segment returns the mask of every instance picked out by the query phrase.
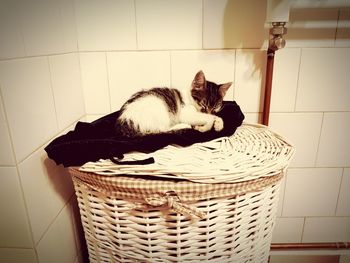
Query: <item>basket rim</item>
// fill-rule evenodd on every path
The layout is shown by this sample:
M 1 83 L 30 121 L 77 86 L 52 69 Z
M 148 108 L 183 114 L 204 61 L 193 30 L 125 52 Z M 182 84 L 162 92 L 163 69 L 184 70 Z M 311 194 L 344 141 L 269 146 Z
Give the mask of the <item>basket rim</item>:
M 287 168 L 295 152 L 294 146 L 286 139 L 266 126 L 259 124 L 249 124 L 245 123 L 238 128 L 234 135 L 227 137 L 222 137 L 207 142 L 194 144 L 190 146 L 186 147 L 171 145 L 149 154 L 136 152 L 125 154 L 126 160 L 138 160 L 153 157 L 157 161 L 153 164 L 145 165 L 119 165 L 114 163 L 109 160 L 100 160 L 96 162 L 88 162 L 79 168 L 80 171 L 93 173 L 105 176 L 138 175 L 147 175 L 167 179 L 184 179 L 195 182 L 208 183 L 237 182 L 251 180 L 256 178 L 276 175 Z

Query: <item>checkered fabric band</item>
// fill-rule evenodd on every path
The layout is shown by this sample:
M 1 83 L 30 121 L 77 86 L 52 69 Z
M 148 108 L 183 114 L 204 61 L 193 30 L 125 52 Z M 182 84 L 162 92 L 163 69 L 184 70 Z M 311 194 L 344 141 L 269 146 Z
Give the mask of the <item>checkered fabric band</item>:
M 149 206 L 154 207 L 165 206 L 172 210 L 181 214 L 185 214 L 202 218 L 206 216 L 197 209 L 188 204 L 201 200 L 212 198 L 220 198 L 234 196 L 251 192 L 260 191 L 271 185 L 276 184 L 283 176 L 282 169 L 279 174 L 267 177 L 263 177 L 256 179 L 242 182 L 234 183 L 205 184 L 182 180 L 175 180 L 147 179 L 128 176 L 116 176 L 112 177 L 100 175 L 92 173 L 81 172 L 76 168 L 70 168 L 69 170 L 75 183 L 79 183 L 85 186 L 109 197 L 133 200 L 135 207 Z

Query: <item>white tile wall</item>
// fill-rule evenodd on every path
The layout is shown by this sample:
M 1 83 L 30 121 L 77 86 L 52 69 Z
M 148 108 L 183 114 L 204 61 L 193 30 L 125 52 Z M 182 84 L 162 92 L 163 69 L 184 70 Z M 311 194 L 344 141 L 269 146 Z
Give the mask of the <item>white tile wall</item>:
M 97 114 L 98 115 L 86 115 L 86 118 L 82 121 L 88 122 L 92 122 L 104 116 L 105 115 L 101 115 Z
M 182 90 L 186 90 L 190 88 L 193 79 L 199 70 L 203 70 L 207 80 L 212 81 L 218 84 L 221 84 L 229 82 L 233 82 L 233 83 L 226 95 L 225 100 L 233 100 L 233 96 L 235 88 L 234 79 L 235 50 L 209 50 L 207 51 L 171 51 L 171 65 L 172 87 Z
M 276 223 L 273 234 L 272 243 L 297 243 L 301 242 L 302 232 L 303 232 L 304 218 L 277 218 Z
M 350 94 L 350 90 L 348 87 L 350 80 L 350 75 L 348 71 L 350 67 L 350 48 L 341 48 L 323 49 L 302 49 L 297 99 L 296 108 L 297 111 L 350 111 L 350 106 L 349 102 Z
M 33 154 L 19 165 L 19 170 L 23 189 L 25 197 L 33 233 L 34 242 L 37 243 L 43 235 L 53 220 L 66 203 L 73 193 L 73 189 L 71 180 L 67 172 L 60 167 L 54 165 L 53 161 L 48 159 L 46 154 L 42 148 Z
M 204 0 L 203 23 L 203 48 L 262 48 L 264 41 L 268 36 L 267 29 L 264 28 L 266 12 L 266 1 L 255 0 L 249 1 L 212 0 Z
M 63 167 L 63 165 L 58 165 L 52 160 L 48 158 L 46 153 L 44 153 L 41 148 L 42 153 L 41 156 L 41 160 L 45 174 L 49 180 L 49 187 L 52 189 L 51 194 L 51 203 L 54 211 L 60 211 L 64 205 L 66 205 L 68 201 L 74 193 L 74 189 L 71 177 L 68 171 L 68 169 Z
M 0 100 L 0 122 L 6 122 L 5 110 L 4 108 L 2 99 L 1 99 Z M 0 97 L 1 98 L 3 97 L 2 96 Z M 1 92 L 0 94 L 1 95 Z
M 88 53 L 80 53 L 81 76 L 82 80 L 82 85 L 84 93 L 85 107 L 87 114 L 97 114 L 106 113 L 110 112 L 110 105 L 109 92 L 107 71 L 107 67 L 106 54 L 103 52 L 90 52 Z
M 249 123 L 260 123 L 260 121 L 259 121 L 262 117 L 262 115 L 258 113 L 244 113 L 245 117 L 244 122 Z M 242 105 L 238 102 L 238 103 L 240 106 Z
M 13 154 L 13 153 L 10 136 L 9 134 L 8 127 L 5 117 L 4 112 L 2 105 L 2 101 L 0 99 L 0 143 L 1 147 L 0 152 L 0 165 L 13 165 L 15 164 L 15 160 Z
M 14 262 L 14 263 L 18 262 L 33 263 L 37 263 L 37 261 L 34 249 L 13 248 L 0 248 L 0 262 Z
M 0 7 L 0 146 L 1 206 L 7 213 L 0 217 L 0 232 L 6 234 L 6 239 L 0 239 L 0 246 L 31 247 L 33 238 L 37 250 L 0 248 L 0 262 L 36 262 L 38 255 L 40 262 L 74 262 L 80 246 L 74 235 L 79 236 L 71 215 L 74 205 L 70 200 L 74 189 L 67 171 L 47 158 L 41 146 L 85 114 L 90 121 L 119 108 L 135 91 L 156 86 L 172 86 L 178 88 L 187 88 L 198 70 L 203 69 L 208 80 L 220 83 L 234 81 L 233 86 L 225 99 L 235 98 L 246 115 L 246 121 L 257 122 L 261 108 L 265 69 L 265 51 L 259 49 L 266 44 L 267 30 L 264 26 L 266 1 L 196 0 L 192 1 L 130 0 L 101 1 L 93 0 L 62 0 L 58 1 L 30 0 L 20 4 L 16 1 L 1 1 Z M 350 51 L 349 40 L 349 10 L 340 10 L 338 27 L 336 31 L 337 10 L 327 9 L 293 11 L 287 36 L 287 47 L 303 47 L 282 49 L 276 53 L 271 109 L 270 126 L 295 144 L 297 153 L 292 165 L 301 169 L 290 169 L 278 209 L 279 218 L 274 232 L 274 242 L 300 242 L 304 219 L 307 215 L 303 242 L 349 241 L 350 232 L 349 189 L 349 165 L 349 112 Z M 47 55 L 51 57 L 35 57 L 4 61 L 9 58 Z M 19 168 L 21 185 L 15 167 L 3 167 L 17 163 Z M 30 222 L 27 217 L 21 188 L 23 189 Z M 10 199 L 15 201 L 14 207 L 8 208 L 6 202 Z M 14 150 L 12 150 L 10 136 L 13 141 Z M 238 50 L 222 48 L 246 48 Z M 316 166 L 325 168 L 301 168 Z
M 285 174 L 281 181 L 280 191 L 279 194 L 279 198 L 277 212 L 277 216 L 281 217 L 282 215 L 283 206 L 284 198 L 285 189 L 286 181 L 286 174 Z
M 2 122 L 0 122 L 0 143 L 1 147 L 0 154 L 0 165 L 14 165 L 15 161 L 13 156 L 11 144 L 7 126 L 6 123 Z
M 311 216 L 331 216 L 335 215 L 336 208 L 342 173 L 342 169 L 334 168 L 311 168 L 307 169 L 289 169 L 287 176 L 282 216 L 286 217 Z
M 330 167 L 343 167 L 349 166 L 350 162 L 350 139 L 349 135 L 350 121 L 350 112 L 339 112 L 337 113 L 325 113 L 322 127 L 322 131 L 320 140 L 320 144 L 318 152 L 317 161 L 317 166 Z
M 337 31 L 335 43 L 335 46 L 340 47 L 350 47 L 350 10 L 345 10 L 340 10 L 339 17 L 338 25 L 337 27 Z
M 136 31 L 135 18 L 134 1 L 126 0 L 110 0 L 101 2 L 97 0 L 75 0 L 75 9 L 78 38 L 79 51 L 112 50 L 132 50 L 136 49 Z
M 37 246 L 37 250 L 39 262 L 51 262 L 55 263 L 68 262 L 74 262 L 77 252 L 74 237 L 74 228 L 72 220 L 71 213 L 69 206 L 66 206 L 60 213 L 48 230 L 46 234 L 41 240 Z
M 78 49 L 78 43 L 77 32 L 75 15 L 74 2 L 73 0 L 59 0 L 58 3 L 60 8 L 61 22 L 62 30 L 64 45 L 64 51 L 67 52 L 77 51 Z
M 235 76 L 235 98 L 240 105 L 243 112 L 261 112 L 262 108 L 263 94 L 261 94 L 265 83 L 265 74 L 266 56 L 266 52 L 258 50 L 248 50 L 237 50 L 236 53 Z
M 191 0 L 193 1 L 181 0 L 176 1 L 168 0 L 150 0 L 146 1 L 140 0 L 136 0 L 137 38 L 138 44 L 138 48 L 143 50 L 158 49 L 202 49 L 202 0 Z
M 78 202 L 75 196 L 73 196 L 69 202 L 68 204 L 70 211 L 73 224 L 74 228 L 74 232 L 76 247 L 78 255 L 78 260 L 83 263 L 84 259 L 87 255 L 87 248 L 85 242 L 84 232 L 83 227 L 81 222 L 80 211 L 79 212 Z
M 315 218 L 306 218 L 302 242 L 350 242 L 350 217 L 317 217 Z
M 68 1 L 56 1 L 34 0 L 32 1 L 23 1 L 18 5 L 19 13 L 19 18 L 21 22 L 21 28 L 26 54 L 31 56 L 34 55 L 38 55 L 58 53 L 72 51 L 76 48 L 76 40 L 74 26 L 73 6 Z
M 339 195 L 337 208 L 336 215 L 339 216 L 350 216 L 350 190 L 349 192 L 350 186 L 350 169 L 346 168 L 344 170 L 341 185 L 341 187 Z
M 291 167 L 313 167 L 315 164 L 321 128 L 322 120 L 322 113 L 272 113 L 270 116 L 270 122 L 269 126 L 291 142 L 295 146 L 296 152 L 295 156 L 291 163 Z
M 21 57 L 25 55 L 24 47 L 21 35 L 21 31 L 20 27 L 19 18 L 17 14 L 16 5 L 15 1 L 1 1 L 0 6 L 0 59 L 7 58 L 17 57 Z
M 270 112 L 290 112 L 294 111 L 296 94 L 298 81 L 300 60 L 301 49 L 295 48 L 286 48 L 278 51 L 275 55 L 272 86 L 271 105 Z
M 330 8 L 304 8 L 306 9 L 300 8 L 302 9 L 292 9 L 290 13 L 289 21 L 288 26 L 288 32 L 285 37 L 286 39 L 286 47 L 333 47 L 336 33 L 338 14 L 338 10 Z
M 166 51 L 152 51 L 148 52 L 111 52 L 107 54 L 108 71 L 111 105 L 112 110 L 118 110 L 132 94 L 143 89 L 148 89 L 154 87 L 170 86 L 170 54 Z
M 29 225 L 27 218 L 26 210 L 20 185 L 18 178 L 17 172 L 15 167 L 0 167 L 0 207 L 2 212 L 0 218 L 0 231 L 1 235 L 0 242 L 0 247 L 16 247 L 29 248 L 33 247 Z
M 0 79 L 1 89 L 10 129 L 12 139 L 17 160 L 21 160 L 28 155 L 54 135 L 57 131 L 57 125 L 55 112 L 54 101 L 50 84 L 50 76 L 48 62 L 45 57 L 32 58 L 0 62 Z
M 59 130 L 62 130 L 85 114 L 84 99 L 81 84 L 79 59 L 78 54 L 73 54 L 68 54 L 53 56 L 49 57 L 52 87 L 54 98 Z

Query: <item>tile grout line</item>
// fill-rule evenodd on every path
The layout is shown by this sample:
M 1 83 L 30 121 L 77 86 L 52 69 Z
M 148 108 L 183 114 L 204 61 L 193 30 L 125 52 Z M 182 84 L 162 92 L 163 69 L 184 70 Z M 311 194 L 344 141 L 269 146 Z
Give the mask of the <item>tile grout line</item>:
M 28 154 L 22 159 L 18 161 L 18 164 L 20 164 L 27 160 L 28 158 L 46 145 L 59 135 L 59 134 L 63 132 L 71 126 L 78 122 L 78 121 L 82 118 L 87 114 L 83 114 L 78 118 L 64 128 L 60 130 L 57 130 L 57 131 L 54 135 L 50 136 L 50 138 L 46 140 L 38 146 L 36 147 Z
M 8 133 L 10 138 L 11 149 L 15 164 L 13 167 L 16 169 L 16 173 L 20 189 L 21 197 L 24 207 L 26 217 L 26 221 L 30 235 L 30 239 L 33 247 L 31 249 L 35 250 L 34 251 L 37 262 L 39 262 L 39 259 L 38 254 L 35 247 L 34 234 L 29 214 L 29 210 L 26 198 L 24 191 L 24 188 L 22 180 L 20 174 L 19 164 L 20 164 L 17 159 L 15 152 L 13 140 L 10 130 L 7 114 L 6 110 L 2 93 L 0 87 L 0 99 L 3 106 L 4 115 Z M 1 88 L 1 84 L 0 82 L 0 86 Z
M 302 218 L 304 218 L 303 223 L 301 234 L 300 241 L 300 243 L 303 243 L 304 235 L 306 221 L 306 217 L 306 216 Z
M 15 163 L 12 165 L 10 166 L 16 166 L 18 162 L 17 157 L 15 151 L 15 149 L 12 136 L 8 119 L 6 110 L 5 103 L 3 102 L 5 102 L 3 97 L 1 88 L 2 84 L 0 82 L 0 103 L 2 103 L 3 107 L 5 121 L 6 127 L 7 132 L 9 136 L 11 149 L 13 160 Z M 0 167 L 2 166 L 1 164 Z M 6 164 L 5 166 L 7 166 Z
M 79 245 L 80 242 L 79 237 L 77 232 L 79 231 L 76 223 L 75 216 L 74 211 L 75 213 L 73 201 L 74 198 L 77 202 L 77 208 L 80 215 L 80 210 L 79 208 L 78 201 L 75 196 L 75 189 L 73 181 L 72 184 L 73 182 L 74 192 L 68 201 L 67 206 L 69 206 L 70 213 L 70 218 L 72 222 L 74 234 L 74 239 L 76 250 L 77 253 L 76 258 L 81 254 L 81 249 Z M 81 220 L 80 216 L 79 219 L 80 220 Z
M 57 132 L 60 128 L 59 129 L 58 114 L 56 104 L 55 96 L 53 87 L 52 74 L 51 66 L 50 65 L 49 56 L 46 56 L 46 60 L 49 72 L 50 80 L 50 88 L 53 101 L 54 111 L 55 109 L 56 125 L 56 130 Z
M 284 206 L 285 196 L 286 191 L 287 179 L 287 173 L 288 173 L 287 171 L 285 175 L 284 179 L 285 177 L 283 189 L 283 194 L 281 202 L 282 202 L 281 209 L 281 218 L 283 215 Z M 281 196 L 281 193 L 280 194 Z
M 153 49 L 107 49 L 103 50 L 99 49 L 89 50 L 79 49 L 79 44 L 77 41 L 77 50 L 75 50 L 64 52 L 59 52 L 45 53 L 33 55 L 29 55 L 12 57 L 6 57 L 0 58 L 0 62 L 5 61 L 34 58 L 49 56 L 62 55 L 74 53 L 89 53 L 112 52 L 143 52 L 166 51 L 209 51 L 211 50 L 216 51 L 239 50 L 245 50 L 249 51 L 256 50 L 262 50 L 258 47 L 244 48 L 237 47 L 217 48 L 207 48 L 203 49 L 193 48 L 182 48 L 184 49 L 177 48 L 171 49 L 167 48 L 161 49 L 157 48 Z M 344 47 L 291 47 L 285 49 L 350 49 L 350 46 Z
M 173 77 L 172 75 L 173 71 L 172 58 L 172 54 L 170 50 L 169 52 L 169 57 L 170 69 L 169 67 L 170 73 L 170 86 L 172 89 L 173 85 Z
M 336 43 L 338 31 L 339 22 L 340 16 L 340 12 L 341 12 L 339 8 L 337 11 L 337 21 L 335 30 L 333 44 L 333 48 L 336 48 Z
M 77 25 L 76 10 L 75 1 L 71 1 L 72 8 L 74 19 L 74 31 L 76 38 L 76 52 L 80 53 L 79 52 L 80 48 L 79 47 L 79 35 Z
M 235 100 L 236 94 L 236 89 L 235 89 L 237 81 L 236 79 L 237 75 L 236 71 L 237 65 L 236 67 L 237 61 L 237 49 L 232 50 L 234 51 L 234 56 L 233 67 L 234 65 L 233 72 L 233 81 L 234 85 L 233 94 L 233 98 L 231 99 Z M 259 113 L 258 111 L 258 115 L 259 116 Z M 258 117 L 258 119 L 260 118 Z
M 318 140 L 316 152 L 315 154 L 314 167 L 317 168 L 318 159 L 319 153 L 319 149 L 321 144 L 321 140 L 323 128 L 325 115 L 325 111 L 324 113 L 323 111 L 322 116 L 320 128 L 320 131 L 318 135 Z
M 82 94 L 83 100 L 84 111 L 84 115 L 87 115 L 86 105 L 85 101 L 86 102 L 85 94 L 83 86 L 82 75 L 81 58 L 80 54 L 78 53 L 74 54 L 77 56 L 79 67 L 79 74 L 80 86 Z
M 201 3 L 201 48 L 202 46 L 201 50 L 202 50 L 206 49 L 204 47 L 204 0 L 202 0 Z
M 172 49 L 166 48 L 168 49 L 158 49 L 160 48 L 154 49 L 108 49 L 102 50 L 98 49 L 94 50 L 81 50 L 78 45 L 79 44 L 77 41 L 77 50 L 67 51 L 63 52 L 41 53 L 43 54 L 29 55 L 12 57 L 8 57 L 0 58 L 0 62 L 5 61 L 34 58 L 43 57 L 47 57 L 59 55 L 63 55 L 75 53 L 96 53 L 115 52 L 119 53 L 126 52 L 145 52 L 168 51 L 219 51 L 250 50 L 261 50 L 258 48 L 239 48 L 235 47 L 225 48 L 213 48 L 209 49 L 187 48 L 180 49 L 178 48 Z M 350 48 L 348 47 L 340 47 L 343 48 Z
M 107 85 L 107 91 L 109 106 L 109 112 L 112 112 L 111 90 L 110 83 L 109 65 L 108 62 L 108 52 L 104 52 L 104 57 L 106 69 Z
M 303 49 L 301 48 L 300 47 L 299 62 L 297 77 L 297 85 L 295 95 L 294 108 L 293 106 L 294 110 L 294 114 L 295 113 L 297 112 L 296 108 L 297 104 L 298 95 L 300 87 L 299 88 L 300 82 L 300 74 L 302 61 Z
M 341 192 L 343 180 L 344 179 L 345 167 L 344 169 L 343 167 L 342 172 L 339 188 L 338 191 L 337 200 L 335 208 L 334 214 L 335 218 L 337 216 L 337 212 L 339 204 L 339 200 Z
M 139 50 L 139 45 L 140 47 L 139 42 L 138 33 L 137 18 L 137 7 L 136 0 L 133 0 L 134 8 L 134 14 L 135 30 L 135 36 L 136 46 L 136 50 Z
M 61 214 L 65 208 L 70 208 L 68 207 L 69 203 L 75 194 L 75 192 L 74 191 L 70 197 L 69 197 L 62 207 L 58 210 L 57 214 L 53 217 L 51 221 L 43 232 L 35 245 L 35 248 L 40 243 L 51 227 L 55 222 L 57 219 Z

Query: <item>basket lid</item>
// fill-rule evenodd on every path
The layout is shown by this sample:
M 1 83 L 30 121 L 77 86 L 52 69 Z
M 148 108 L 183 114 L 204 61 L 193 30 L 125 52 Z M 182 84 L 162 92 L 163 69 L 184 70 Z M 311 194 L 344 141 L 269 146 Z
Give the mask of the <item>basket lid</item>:
M 96 174 L 108 176 L 125 175 L 143 175 L 175 179 L 184 179 L 195 182 L 206 183 L 227 183 L 247 181 L 278 174 L 288 166 L 294 154 L 294 147 L 284 138 L 265 126 L 256 124 L 245 124 L 238 128 L 234 135 L 227 137 L 223 137 L 204 143 L 199 143 L 186 147 L 171 145 L 149 154 L 137 152 L 125 154 L 124 160 L 138 160 L 152 157 L 156 160 L 154 164 L 144 165 L 119 165 L 114 163 L 109 160 L 101 160 L 97 162 L 88 162 L 78 169 L 84 172 L 91 172 Z

